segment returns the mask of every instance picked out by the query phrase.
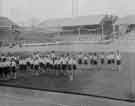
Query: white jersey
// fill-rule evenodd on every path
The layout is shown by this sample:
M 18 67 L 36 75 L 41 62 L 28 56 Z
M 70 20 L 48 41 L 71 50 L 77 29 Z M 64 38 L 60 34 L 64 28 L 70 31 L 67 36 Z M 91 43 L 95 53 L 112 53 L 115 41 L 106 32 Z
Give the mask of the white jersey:
M 1 68 L 5 67 L 5 63 L 4 62 L 0 62 L 0 66 Z
M 68 64 L 72 65 L 74 63 L 73 59 L 70 59 L 68 62 Z
M 114 54 L 109 54 L 108 56 L 107 54 L 107 59 L 114 59 Z
M 12 62 L 8 61 L 7 61 L 6 65 L 8 66 L 12 65 Z M 15 65 L 16 67 L 16 63 L 13 61 Z
M 75 59 L 73 59 L 73 64 L 76 65 L 77 63 Z
M 79 60 L 80 59 L 83 58 L 83 57 L 82 53 L 81 55 L 78 55 Z
M 43 63 L 43 59 L 40 58 L 38 59 L 39 63 Z
M 49 62 L 51 64 L 53 64 L 53 60 L 50 59 Z
M 92 56 L 93 61 L 94 60 L 97 60 L 97 56 Z
M 57 64 L 61 64 L 61 61 L 59 60 L 57 60 Z
M 0 66 L 2 69 L 3 65 L 3 62 L 0 62 Z
M 83 57 L 84 60 L 88 60 L 88 57 L 86 56 Z
M 16 63 L 15 62 L 11 62 L 11 66 L 14 67 L 16 66 Z
M 25 61 L 29 62 L 31 59 L 32 58 L 27 58 Z
M 64 60 L 61 56 L 60 61 L 59 59 L 60 64 L 63 63 L 63 59 Z
M 34 63 L 34 65 L 39 65 L 39 61 L 37 60 L 35 60 Z
M 116 58 L 117 60 L 121 60 L 121 58 L 120 54 L 116 54 Z
M 25 60 L 20 60 L 19 63 L 21 65 L 25 65 L 26 64 Z
M 42 59 L 42 63 L 45 64 L 47 63 L 45 59 Z
M 51 58 L 55 58 L 56 56 L 53 52 L 51 55 Z
M 31 59 L 29 60 L 30 64 L 34 64 L 34 63 L 33 59 Z
M 58 64 L 58 60 L 55 60 L 54 63 L 56 66 Z
M 62 63 L 65 64 L 68 62 L 63 58 Z
M 47 62 L 47 58 L 43 58 L 42 61 L 43 64 L 46 64 Z
M 37 54 L 36 53 L 35 58 L 40 58 L 39 54 Z
M 51 61 L 47 58 L 43 59 L 47 62 L 45 63 L 49 63 Z
M 69 57 L 67 57 L 66 56 L 65 61 L 69 61 Z
M 20 61 L 19 59 L 19 63 L 20 65 L 23 64 L 21 59 Z
M 91 55 L 89 55 L 89 59 L 92 59 L 94 57 Z
M 10 66 L 10 62 L 6 61 L 7 62 L 1 62 L 0 66 L 1 64 L 1 67 L 5 67 Z
M 97 56 L 101 59 L 104 59 L 105 57 L 105 55 L 104 54 L 100 54 Z

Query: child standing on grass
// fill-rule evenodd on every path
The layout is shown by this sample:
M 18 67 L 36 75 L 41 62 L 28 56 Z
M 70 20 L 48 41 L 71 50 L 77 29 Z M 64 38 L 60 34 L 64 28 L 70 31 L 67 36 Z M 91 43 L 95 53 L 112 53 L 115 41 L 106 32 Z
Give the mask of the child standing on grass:
M 116 59 L 115 64 L 116 62 L 117 71 L 120 71 L 121 69 L 121 56 L 119 50 L 117 50 L 116 53 Z

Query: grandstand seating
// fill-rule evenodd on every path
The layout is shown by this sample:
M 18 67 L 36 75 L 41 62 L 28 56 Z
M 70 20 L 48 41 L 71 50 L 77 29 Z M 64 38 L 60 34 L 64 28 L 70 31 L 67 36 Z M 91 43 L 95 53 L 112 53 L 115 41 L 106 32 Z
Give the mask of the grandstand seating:
M 53 35 L 49 35 L 49 36 L 46 34 L 42 32 L 30 31 L 23 31 L 25 32 L 21 32 L 20 37 L 24 39 L 22 40 L 29 41 L 33 41 L 46 42 L 53 42 Z
M 68 35 L 64 35 L 58 36 L 55 37 L 55 40 L 60 41 L 97 41 L 101 38 L 100 37 L 99 35 L 91 34 L 83 34 L 79 35 L 69 34 Z
M 26 43 L 43 43 L 52 42 L 63 41 L 67 42 L 70 41 L 68 42 L 73 41 L 96 41 L 100 40 L 101 36 L 96 34 L 88 33 L 78 35 L 78 33 L 65 33 L 67 34 L 63 33 L 65 34 L 59 33 L 51 33 L 41 32 L 36 30 L 32 30 L 26 31 L 24 30 L 22 31 L 18 34 L 13 33 L 12 31 L 4 31 L 0 33 L 0 40 L 6 40 L 15 41 L 19 41 L 21 40 L 25 42 Z M 18 37 L 18 39 L 14 39 L 17 37 Z
M 0 31 L 0 40 L 7 40 L 5 41 L 9 40 L 7 41 L 13 41 L 15 38 L 15 36 L 12 31 L 7 31 L 9 30 L 5 31 Z

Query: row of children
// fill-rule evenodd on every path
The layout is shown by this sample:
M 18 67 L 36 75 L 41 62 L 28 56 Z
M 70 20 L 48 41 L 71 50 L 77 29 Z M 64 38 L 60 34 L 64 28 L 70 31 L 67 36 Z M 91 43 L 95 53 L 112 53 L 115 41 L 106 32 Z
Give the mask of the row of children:
M 116 67 L 119 72 L 121 65 L 121 56 L 119 51 L 113 52 L 103 53 L 105 52 L 98 53 L 100 52 L 90 53 L 81 53 L 83 52 L 77 53 L 71 53 L 67 52 L 60 54 L 58 54 L 54 51 L 52 51 L 44 55 L 40 55 L 40 53 L 37 53 L 33 55 L 23 58 L 16 56 L 1 56 L 0 59 L 0 78 L 5 79 L 12 79 L 12 78 L 16 79 L 16 72 L 18 71 L 22 71 L 22 70 L 31 72 L 33 74 L 38 76 L 39 75 L 42 73 L 44 73 L 48 74 L 53 73 L 57 76 L 64 75 L 64 76 L 68 76 L 71 79 L 69 80 L 73 80 L 75 70 L 79 69 L 77 68 L 83 65 L 84 66 L 89 66 L 90 68 L 94 66 L 97 69 L 101 68 L 103 66 L 107 65 L 111 65 L 112 67 L 111 66 L 112 70 L 114 67 L 112 66 L 116 66 Z
M 7 80 L 12 79 L 16 79 L 17 63 L 17 59 L 18 58 L 14 57 L 6 56 L 8 57 L 2 56 L 0 58 L 0 80 Z
M 103 67 L 111 65 L 110 66 L 112 67 L 110 68 L 114 70 L 114 67 L 116 67 L 116 70 L 119 71 L 120 71 L 121 65 L 122 61 L 121 63 L 121 58 L 122 58 L 119 51 L 118 50 L 114 52 L 105 52 L 107 53 L 103 52 L 97 52 L 84 54 L 80 52 L 77 56 L 78 64 L 81 65 L 86 65 L 84 66 L 89 65 L 90 67 L 95 66 L 97 68 L 101 68 L 103 65 Z

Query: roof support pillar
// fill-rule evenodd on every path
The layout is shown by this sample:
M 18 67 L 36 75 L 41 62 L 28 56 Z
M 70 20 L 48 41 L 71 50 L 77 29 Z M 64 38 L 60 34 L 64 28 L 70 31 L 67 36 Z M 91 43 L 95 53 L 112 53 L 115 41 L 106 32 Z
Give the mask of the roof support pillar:
M 98 40 L 100 40 L 100 37 L 98 31 L 99 33 L 99 28 L 100 27 L 96 28 L 96 35 L 98 36 Z
M 101 27 L 101 32 L 102 32 L 101 36 L 101 40 L 103 40 L 104 32 L 104 24 L 102 22 Z
M 113 26 L 113 33 L 117 32 L 116 31 L 115 27 L 116 27 L 114 23 Z
M 118 25 L 118 36 L 119 38 L 121 34 L 120 31 L 120 26 L 122 25 Z
M 78 30 L 78 36 L 80 36 L 80 29 L 81 29 L 79 25 Z
M 115 24 L 112 24 L 113 29 L 112 34 L 113 39 L 112 37 L 113 41 L 115 36 L 116 33 L 115 34 L 116 30 L 115 32 L 115 26 L 116 28 Z

